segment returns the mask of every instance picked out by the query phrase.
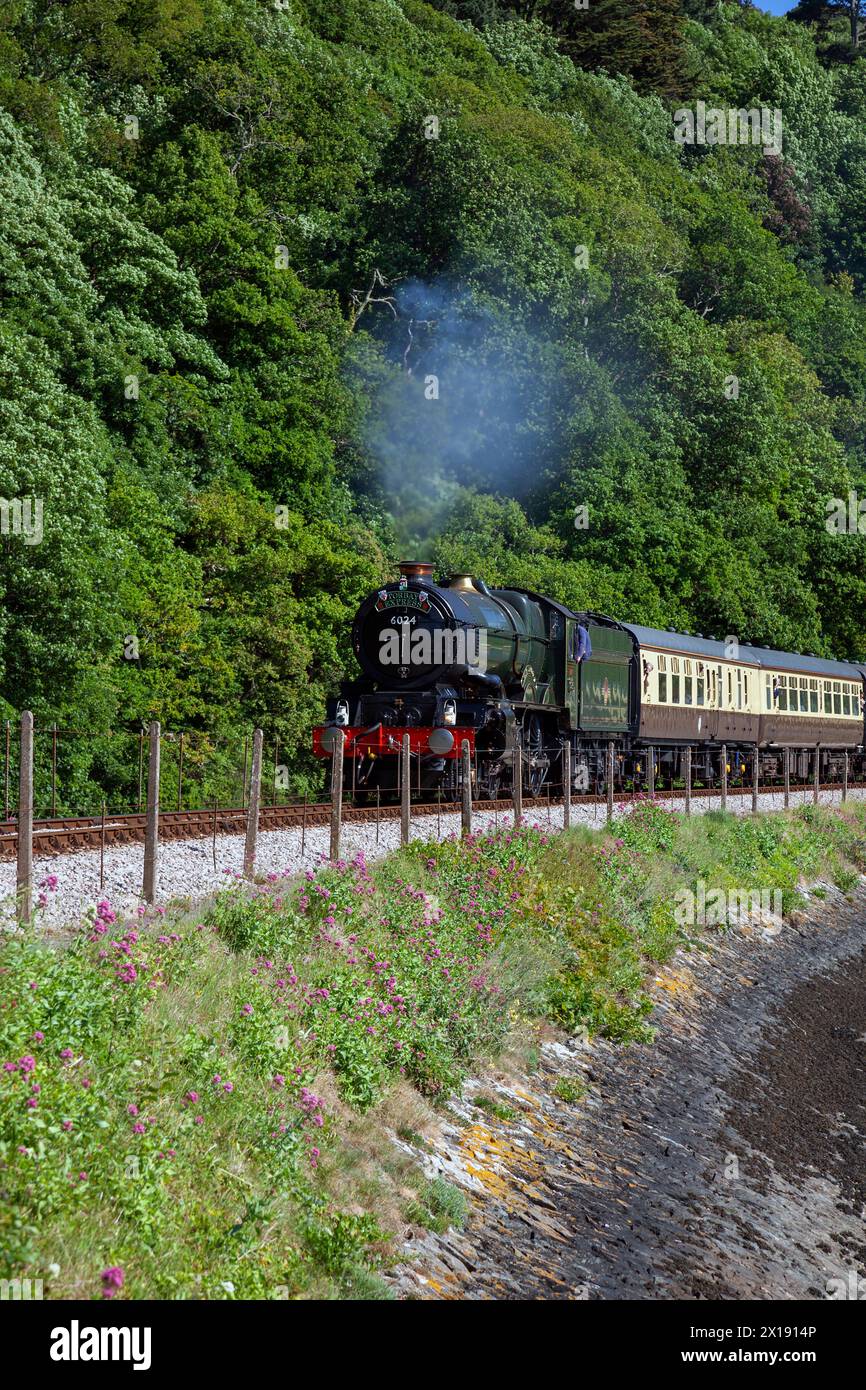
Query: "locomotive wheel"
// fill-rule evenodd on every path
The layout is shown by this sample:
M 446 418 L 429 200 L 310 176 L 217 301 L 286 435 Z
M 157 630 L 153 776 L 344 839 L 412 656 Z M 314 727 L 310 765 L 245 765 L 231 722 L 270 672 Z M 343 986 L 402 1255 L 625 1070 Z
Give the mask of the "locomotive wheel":
M 523 749 L 526 766 L 526 778 L 528 794 L 532 797 L 538 797 L 546 779 L 549 766 L 549 759 L 544 749 L 543 731 L 541 721 L 537 715 L 530 715 L 526 722 L 523 731 Z
M 483 782 L 486 798 L 490 800 L 497 800 L 500 795 L 503 769 L 500 761 L 496 760 L 488 763 L 483 778 Z

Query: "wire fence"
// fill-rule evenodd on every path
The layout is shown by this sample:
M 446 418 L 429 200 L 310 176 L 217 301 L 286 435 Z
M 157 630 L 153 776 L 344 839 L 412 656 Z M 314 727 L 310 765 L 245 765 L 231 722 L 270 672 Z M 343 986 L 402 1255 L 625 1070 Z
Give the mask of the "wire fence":
M 204 818 L 195 812 L 211 810 L 214 854 L 220 813 L 233 818 L 228 829 L 245 832 L 244 876 L 254 877 L 258 835 L 270 808 L 301 806 L 292 790 L 276 734 L 267 745 L 263 729 L 221 740 L 199 733 L 164 731 L 156 721 L 145 730 L 90 733 L 35 723 L 26 711 L 17 730 L 7 721 L 3 743 L 4 849 L 14 848 L 17 858 L 16 888 L 20 921 L 31 921 L 34 846 L 40 835 L 52 836 L 51 825 L 90 820 L 85 835 L 92 842 L 94 819 L 98 815 L 101 864 L 104 860 L 108 817 L 132 817 L 144 839 L 143 899 L 155 901 L 161 816 L 193 817 L 180 831 L 200 834 Z M 866 767 L 846 750 L 807 748 L 768 751 L 718 746 L 618 748 L 614 741 L 575 751 L 567 739 L 551 747 L 518 745 L 501 756 L 481 753 L 464 738 L 454 750 L 453 773 L 445 787 L 425 788 L 422 755 L 405 732 L 389 765 L 395 777 L 384 789 L 387 799 L 399 801 L 402 844 L 410 842 L 413 817 L 460 809 L 462 834 L 471 834 L 475 812 L 492 812 L 495 826 L 503 806 L 492 770 L 496 765 L 510 799 L 514 825 L 521 824 L 525 802 L 552 825 L 569 826 L 575 802 L 590 810 L 592 824 L 612 823 L 615 812 L 639 798 L 663 797 L 686 810 L 765 810 L 767 793 L 780 809 L 839 792 L 843 802 L 851 789 L 866 782 Z M 348 802 L 355 816 L 370 809 L 370 788 L 359 798 L 356 756 L 346 768 L 346 734 L 335 727 L 324 766 L 330 783 L 330 860 L 338 860 Z M 90 805 L 67 810 L 71 792 L 82 787 Z M 300 825 L 302 854 L 309 806 L 305 795 Z M 383 788 L 377 785 L 375 806 L 377 843 Z M 87 767 L 84 782 L 75 780 L 80 768 Z
M 108 815 L 143 814 L 146 806 L 149 728 L 97 731 L 72 728 L 41 720 L 33 726 L 33 813 L 36 820 L 98 816 L 104 807 Z M 252 728 L 227 737 L 194 730 L 161 730 L 161 803 L 164 810 L 202 810 L 214 807 L 245 809 L 248 803 L 250 770 L 254 732 Z M 298 804 L 303 798 L 293 785 L 292 752 L 276 733 L 264 734 L 262 765 L 262 805 Z M 2 760 L 2 821 L 7 822 L 16 819 L 20 772 L 20 741 L 18 721 L 3 720 L 0 748 Z

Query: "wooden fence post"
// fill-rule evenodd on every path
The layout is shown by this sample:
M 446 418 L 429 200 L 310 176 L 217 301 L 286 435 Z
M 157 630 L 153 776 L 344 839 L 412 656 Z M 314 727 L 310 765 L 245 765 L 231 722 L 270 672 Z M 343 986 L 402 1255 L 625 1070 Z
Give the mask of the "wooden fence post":
M 19 792 L 17 839 L 17 897 L 18 919 L 22 925 L 29 925 L 32 919 L 32 893 L 33 805 L 33 716 L 31 711 L 24 711 L 21 717 L 20 736 Z
M 52 726 L 52 759 L 51 782 L 51 819 L 56 818 L 57 763 L 57 725 L 55 721 Z
M 815 750 L 814 761 L 813 794 L 813 804 L 817 805 L 819 803 L 820 787 L 820 745 L 817 745 Z
M 411 741 L 409 733 L 404 733 L 402 741 L 401 776 L 401 845 L 408 845 L 410 837 L 411 778 Z
M 841 800 L 844 805 L 847 799 L 849 766 L 849 757 L 847 749 L 844 754 L 843 769 L 843 783 L 842 787 Z
M 656 794 L 656 756 L 654 746 L 650 746 L 648 750 L 648 764 L 647 769 L 649 794 L 652 799 Z
M 756 745 L 754 756 L 752 796 L 752 813 L 757 814 L 758 810 L 760 765 L 759 756 L 759 751 Z
M 252 879 L 255 869 L 261 793 L 261 774 L 263 739 L 262 729 L 255 729 L 253 734 L 252 751 L 252 765 L 250 774 L 243 867 L 244 878 Z
M 472 806 L 471 758 L 469 740 L 463 739 L 461 745 L 461 779 L 462 813 L 461 833 L 464 837 L 471 835 Z
M 727 802 L 727 770 L 728 766 L 727 759 L 727 746 L 723 743 L 721 746 L 721 787 L 720 804 L 722 811 L 726 810 Z
M 615 744 L 610 740 L 607 749 L 606 785 L 607 805 L 607 824 L 611 825 L 613 818 L 614 794 Z
M 787 746 L 784 750 L 783 760 L 784 766 L 784 808 L 789 810 L 790 800 L 790 750 Z
M 340 858 L 340 849 L 342 818 L 344 752 L 346 736 L 341 728 L 333 728 L 334 740 L 332 748 L 331 785 L 331 812 L 329 858 L 333 862 Z M 254 750 L 254 767 L 255 765 L 255 748 Z
M 685 812 L 687 816 L 691 815 L 692 772 L 692 749 L 690 745 L 685 749 Z
M 513 802 L 514 826 L 520 826 L 522 819 L 522 777 L 523 773 L 522 750 L 520 746 L 516 744 L 513 754 L 512 798 Z
M 571 812 L 571 744 L 567 741 L 563 744 L 562 755 L 563 799 L 563 828 L 567 830 L 570 826 Z
M 4 821 L 9 821 L 10 805 L 10 769 L 11 747 L 11 720 L 5 720 L 5 766 L 4 789 Z
M 159 721 L 152 721 L 149 727 L 149 750 L 145 837 L 144 872 L 142 896 L 147 903 L 154 903 L 157 881 L 159 821 L 160 778 L 160 739 L 161 727 Z

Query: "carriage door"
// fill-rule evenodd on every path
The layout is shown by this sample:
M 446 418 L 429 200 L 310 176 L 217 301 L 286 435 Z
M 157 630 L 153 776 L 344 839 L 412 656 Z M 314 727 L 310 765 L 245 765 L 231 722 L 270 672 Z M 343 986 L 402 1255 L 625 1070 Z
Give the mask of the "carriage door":
M 722 665 L 708 663 L 706 668 L 707 676 L 707 691 L 706 734 L 709 739 L 717 740 L 721 737 L 722 717 L 724 706 L 723 670 Z

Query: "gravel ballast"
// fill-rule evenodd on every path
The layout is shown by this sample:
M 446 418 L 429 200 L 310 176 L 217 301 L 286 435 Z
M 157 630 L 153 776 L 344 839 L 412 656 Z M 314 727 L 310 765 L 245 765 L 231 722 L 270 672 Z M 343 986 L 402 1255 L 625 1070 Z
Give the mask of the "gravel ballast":
M 62 855 L 38 856 L 34 859 L 34 890 L 48 874 L 57 876 L 57 890 L 46 893 L 47 902 L 38 919 L 46 926 L 63 926 L 77 921 L 102 897 L 121 915 L 133 914 L 141 903 L 144 847 L 142 843 L 106 849 L 104 861 L 104 884 L 100 890 L 100 852 L 88 850 Z M 165 905 L 174 900 L 198 901 L 223 888 L 242 868 L 244 840 L 242 835 L 217 836 L 215 861 L 211 839 L 166 841 L 159 846 L 157 905 Z M 259 832 L 256 873 L 293 874 L 316 866 L 329 851 L 329 827 L 313 827 L 306 830 L 303 857 L 299 828 Z M 369 860 L 400 848 L 400 820 L 382 818 L 378 830 L 374 822 L 351 822 L 343 826 L 341 855 L 349 860 L 360 852 Z M 435 841 L 460 833 L 460 812 L 444 810 L 440 818 L 428 815 L 411 820 L 411 840 Z M 0 863 L 0 924 L 14 924 L 15 859 Z M 549 810 L 535 808 L 525 813 L 524 823 L 555 831 L 563 829 L 562 806 L 554 805 Z M 607 810 L 601 803 L 572 805 L 572 824 L 603 828 Z M 472 830 L 480 832 L 512 824 L 511 812 L 474 812 Z M 751 813 L 751 792 L 728 794 L 728 811 L 738 814 Z M 783 810 L 782 790 L 763 793 L 758 798 L 759 811 Z M 692 800 L 693 815 L 720 807 L 718 798 L 694 794 Z M 812 803 L 812 789 L 791 794 L 791 807 Z M 840 805 L 840 791 L 827 791 L 820 794 L 821 805 Z M 677 798 L 661 801 L 667 809 L 683 811 L 684 800 Z M 849 798 L 863 799 L 866 789 L 851 788 Z M 615 808 L 615 816 L 627 808 L 629 802 Z

